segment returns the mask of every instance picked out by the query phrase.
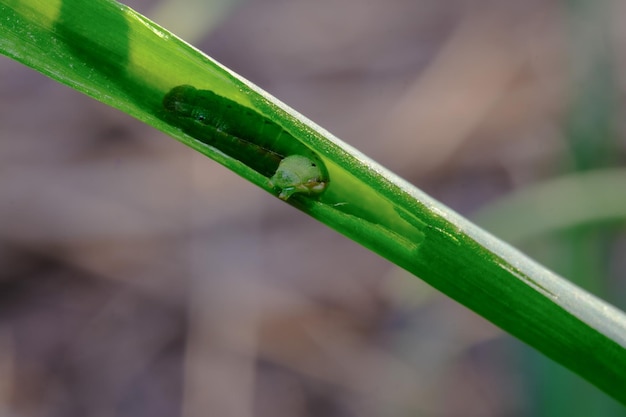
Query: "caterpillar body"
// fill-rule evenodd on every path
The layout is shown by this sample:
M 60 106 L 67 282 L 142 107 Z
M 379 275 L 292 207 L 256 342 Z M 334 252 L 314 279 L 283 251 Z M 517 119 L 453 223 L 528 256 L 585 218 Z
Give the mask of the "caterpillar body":
M 314 152 L 296 140 L 292 135 L 279 125 L 260 113 L 208 90 L 201 90 L 189 85 L 179 85 L 170 90 L 164 97 L 163 104 L 166 121 L 198 140 L 207 144 L 236 159 L 269 178 L 269 185 L 280 190 L 279 198 L 286 200 L 294 193 L 319 194 L 325 190 L 328 184 L 328 175 L 324 165 Z

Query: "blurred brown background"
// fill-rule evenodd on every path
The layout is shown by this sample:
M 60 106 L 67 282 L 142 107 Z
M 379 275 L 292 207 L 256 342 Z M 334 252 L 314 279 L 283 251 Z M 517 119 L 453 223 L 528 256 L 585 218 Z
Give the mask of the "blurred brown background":
M 0 57 L 0 416 L 222 416 L 249 417 L 500 416 L 557 415 L 537 403 L 544 383 L 528 375 L 527 356 L 520 343 L 413 277 L 166 136 L 6 58 Z M 626 57 L 625 2 L 598 2 L 587 10 L 575 10 L 575 1 L 467 0 L 208 0 L 184 1 L 130 0 L 125 3 L 152 18 L 462 214 L 468 216 L 508 193 L 578 168 L 569 138 L 573 119 L 586 121 L 573 107 L 589 80 L 610 85 L 593 109 L 610 102 L 608 122 L 599 116 L 588 123 L 602 131 L 610 124 L 610 146 L 596 161 L 599 167 L 624 165 L 624 61 Z M 613 235 L 604 270 L 622 295 L 624 290 L 623 233 Z M 611 75 L 588 76 L 608 56 Z M 563 387 L 564 398 L 576 396 Z

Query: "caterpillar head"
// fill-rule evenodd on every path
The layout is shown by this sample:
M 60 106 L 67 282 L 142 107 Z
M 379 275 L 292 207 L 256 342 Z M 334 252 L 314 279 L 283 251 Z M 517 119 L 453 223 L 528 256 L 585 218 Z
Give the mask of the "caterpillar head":
M 328 180 L 322 167 L 320 164 L 304 156 L 298 155 L 292 155 L 285 158 L 281 161 L 275 174 L 270 178 L 269 182 L 270 186 L 281 190 L 278 197 L 283 200 L 287 200 L 292 195 L 296 193 L 313 194 L 320 194 L 325 190 L 328 184 Z

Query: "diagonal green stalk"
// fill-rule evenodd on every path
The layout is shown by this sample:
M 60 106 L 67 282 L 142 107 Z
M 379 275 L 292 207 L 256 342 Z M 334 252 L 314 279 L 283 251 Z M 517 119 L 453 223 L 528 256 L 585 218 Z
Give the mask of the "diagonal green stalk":
M 285 129 L 300 144 L 314 152 L 326 166 L 330 180 L 329 188 L 319 197 L 295 194 L 287 202 L 423 279 L 431 285 L 588 380 L 626 405 L 626 315 L 557 276 L 437 202 L 256 87 L 129 8 L 110 0 L 0 0 L 0 52 L 102 102 L 119 109 L 169 134 L 275 195 L 268 177 L 237 158 L 237 151 L 227 154 L 185 133 L 163 116 L 163 97 L 175 86 L 185 84 L 207 90 L 263 116 Z

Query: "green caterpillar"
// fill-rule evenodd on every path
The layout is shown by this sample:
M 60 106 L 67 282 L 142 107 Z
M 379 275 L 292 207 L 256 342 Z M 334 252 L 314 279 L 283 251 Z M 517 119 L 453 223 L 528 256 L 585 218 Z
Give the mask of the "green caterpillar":
M 287 200 L 294 193 L 319 194 L 324 191 L 328 184 L 328 176 L 325 166 L 311 150 L 299 142 L 288 132 L 280 126 L 260 113 L 208 90 L 201 90 L 189 85 L 181 85 L 175 87 L 164 96 L 163 106 L 166 111 L 165 118 L 169 123 L 180 128 L 189 135 L 240 161 L 268 178 L 271 187 L 280 189 L 279 199 Z
M 281 189 L 279 198 L 286 200 L 292 195 L 296 193 L 319 194 L 323 192 L 328 184 L 328 180 L 324 178 L 323 170 L 317 163 L 306 157 L 301 155 L 292 155 L 283 159 L 275 173 L 270 179 L 269 183 L 272 187 Z

